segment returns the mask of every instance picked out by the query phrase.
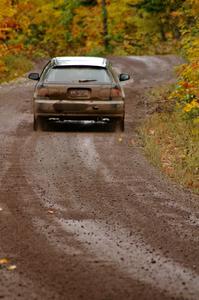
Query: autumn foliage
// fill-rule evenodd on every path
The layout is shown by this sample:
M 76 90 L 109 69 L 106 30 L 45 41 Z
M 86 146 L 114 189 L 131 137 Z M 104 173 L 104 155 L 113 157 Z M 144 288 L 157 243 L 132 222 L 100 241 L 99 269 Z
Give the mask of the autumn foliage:
M 1 56 L 8 52 L 20 48 L 38 55 L 47 54 L 53 55 L 60 54 L 84 54 L 109 52 L 115 54 L 156 54 L 170 53 L 175 51 L 183 46 L 183 53 L 193 57 L 197 53 L 192 53 L 192 48 L 198 49 L 198 26 L 199 4 L 197 0 L 167 0 L 163 1 L 157 0 L 105 0 L 76 0 L 56 0 L 51 1 L 37 0 L 1 0 L 0 5 L 0 28 Z M 106 11 L 107 15 L 107 30 L 105 33 L 103 18 Z M 104 50 L 104 38 L 107 42 L 107 48 Z

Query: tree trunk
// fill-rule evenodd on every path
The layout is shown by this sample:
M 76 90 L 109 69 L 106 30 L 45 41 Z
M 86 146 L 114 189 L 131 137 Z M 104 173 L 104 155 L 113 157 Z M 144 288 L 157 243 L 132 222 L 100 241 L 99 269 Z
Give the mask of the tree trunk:
M 180 39 L 181 35 L 181 33 L 178 27 L 174 24 L 173 23 L 172 31 L 173 37 L 178 40 Z
M 161 40 L 165 42 L 166 40 L 167 42 L 167 38 L 165 33 L 164 24 L 160 23 L 159 27 L 160 29 Z
M 105 50 L 107 50 L 109 46 L 108 29 L 108 16 L 106 4 L 106 0 L 101 0 L 102 10 L 103 27 L 103 41 Z

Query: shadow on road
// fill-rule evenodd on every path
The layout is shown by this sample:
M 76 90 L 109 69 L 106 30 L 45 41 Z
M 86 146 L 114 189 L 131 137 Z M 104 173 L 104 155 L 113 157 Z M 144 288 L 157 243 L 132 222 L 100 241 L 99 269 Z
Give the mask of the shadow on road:
M 63 121 L 56 121 L 46 120 L 44 124 L 42 124 L 41 131 L 69 132 L 114 132 L 115 130 L 115 125 L 112 123 L 89 121 Z

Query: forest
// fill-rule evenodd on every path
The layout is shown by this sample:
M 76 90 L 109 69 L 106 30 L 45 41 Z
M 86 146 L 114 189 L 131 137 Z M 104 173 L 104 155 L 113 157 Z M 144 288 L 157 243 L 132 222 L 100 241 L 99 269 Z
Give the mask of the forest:
M 119 1 L 115 0 L 55 0 L 37 0 L 33 1 L 27 0 L 1 0 L 0 9 L 0 25 L 1 57 L 6 54 L 24 50 L 30 54 L 38 55 L 75 54 L 83 54 L 96 55 L 109 52 L 116 55 L 141 54 L 158 54 L 171 53 L 183 47 L 183 55 L 189 55 L 189 57 L 194 57 L 198 55 L 198 20 L 199 4 L 197 0 L 123 0 Z
M 1 0 L 0 5 L 0 83 L 19 76 L 29 70 L 34 59 L 59 55 L 135 55 L 176 54 L 182 56 L 186 62 L 177 69 L 178 80 L 176 85 L 168 95 L 168 101 L 175 101 L 175 109 L 183 122 L 183 126 L 189 126 L 191 130 L 191 150 L 193 146 L 193 141 L 197 140 L 199 132 L 199 18 L 199 0 L 193 0 L 78 0 Z M 197 156 L 190 172 L 198 174 L 199 170 L 199 164 Z M 190 150 L 185 149 L 188 154 Z

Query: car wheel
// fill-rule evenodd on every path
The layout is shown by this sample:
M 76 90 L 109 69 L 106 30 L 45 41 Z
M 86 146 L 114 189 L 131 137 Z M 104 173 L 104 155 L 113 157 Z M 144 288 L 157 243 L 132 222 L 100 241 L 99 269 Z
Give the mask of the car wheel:
M 40 117 L 35 117 L 34 115 L 33 124 L 33 130 L 36 131 L 39 129 L 40 125 Z
M 47 131 L 48 129 L 48 120 L 46 118 L 42 117 L 40 123 L 41 121 L 41 127 L 43 131 Z
M 43 117 L 39 116 L 35 117 L 34 115 L 33 124 L 33 130 L 36 131 L 39 129 L 45 130 L 47 129 L 47 125 L 45 121 L 46 121 Z
M 117 119 L 115 125 L 116 131 L 119 132 L 124 132 L 125 128 L 125 123 L 123 118 L 119 118 L 121 119 Z

